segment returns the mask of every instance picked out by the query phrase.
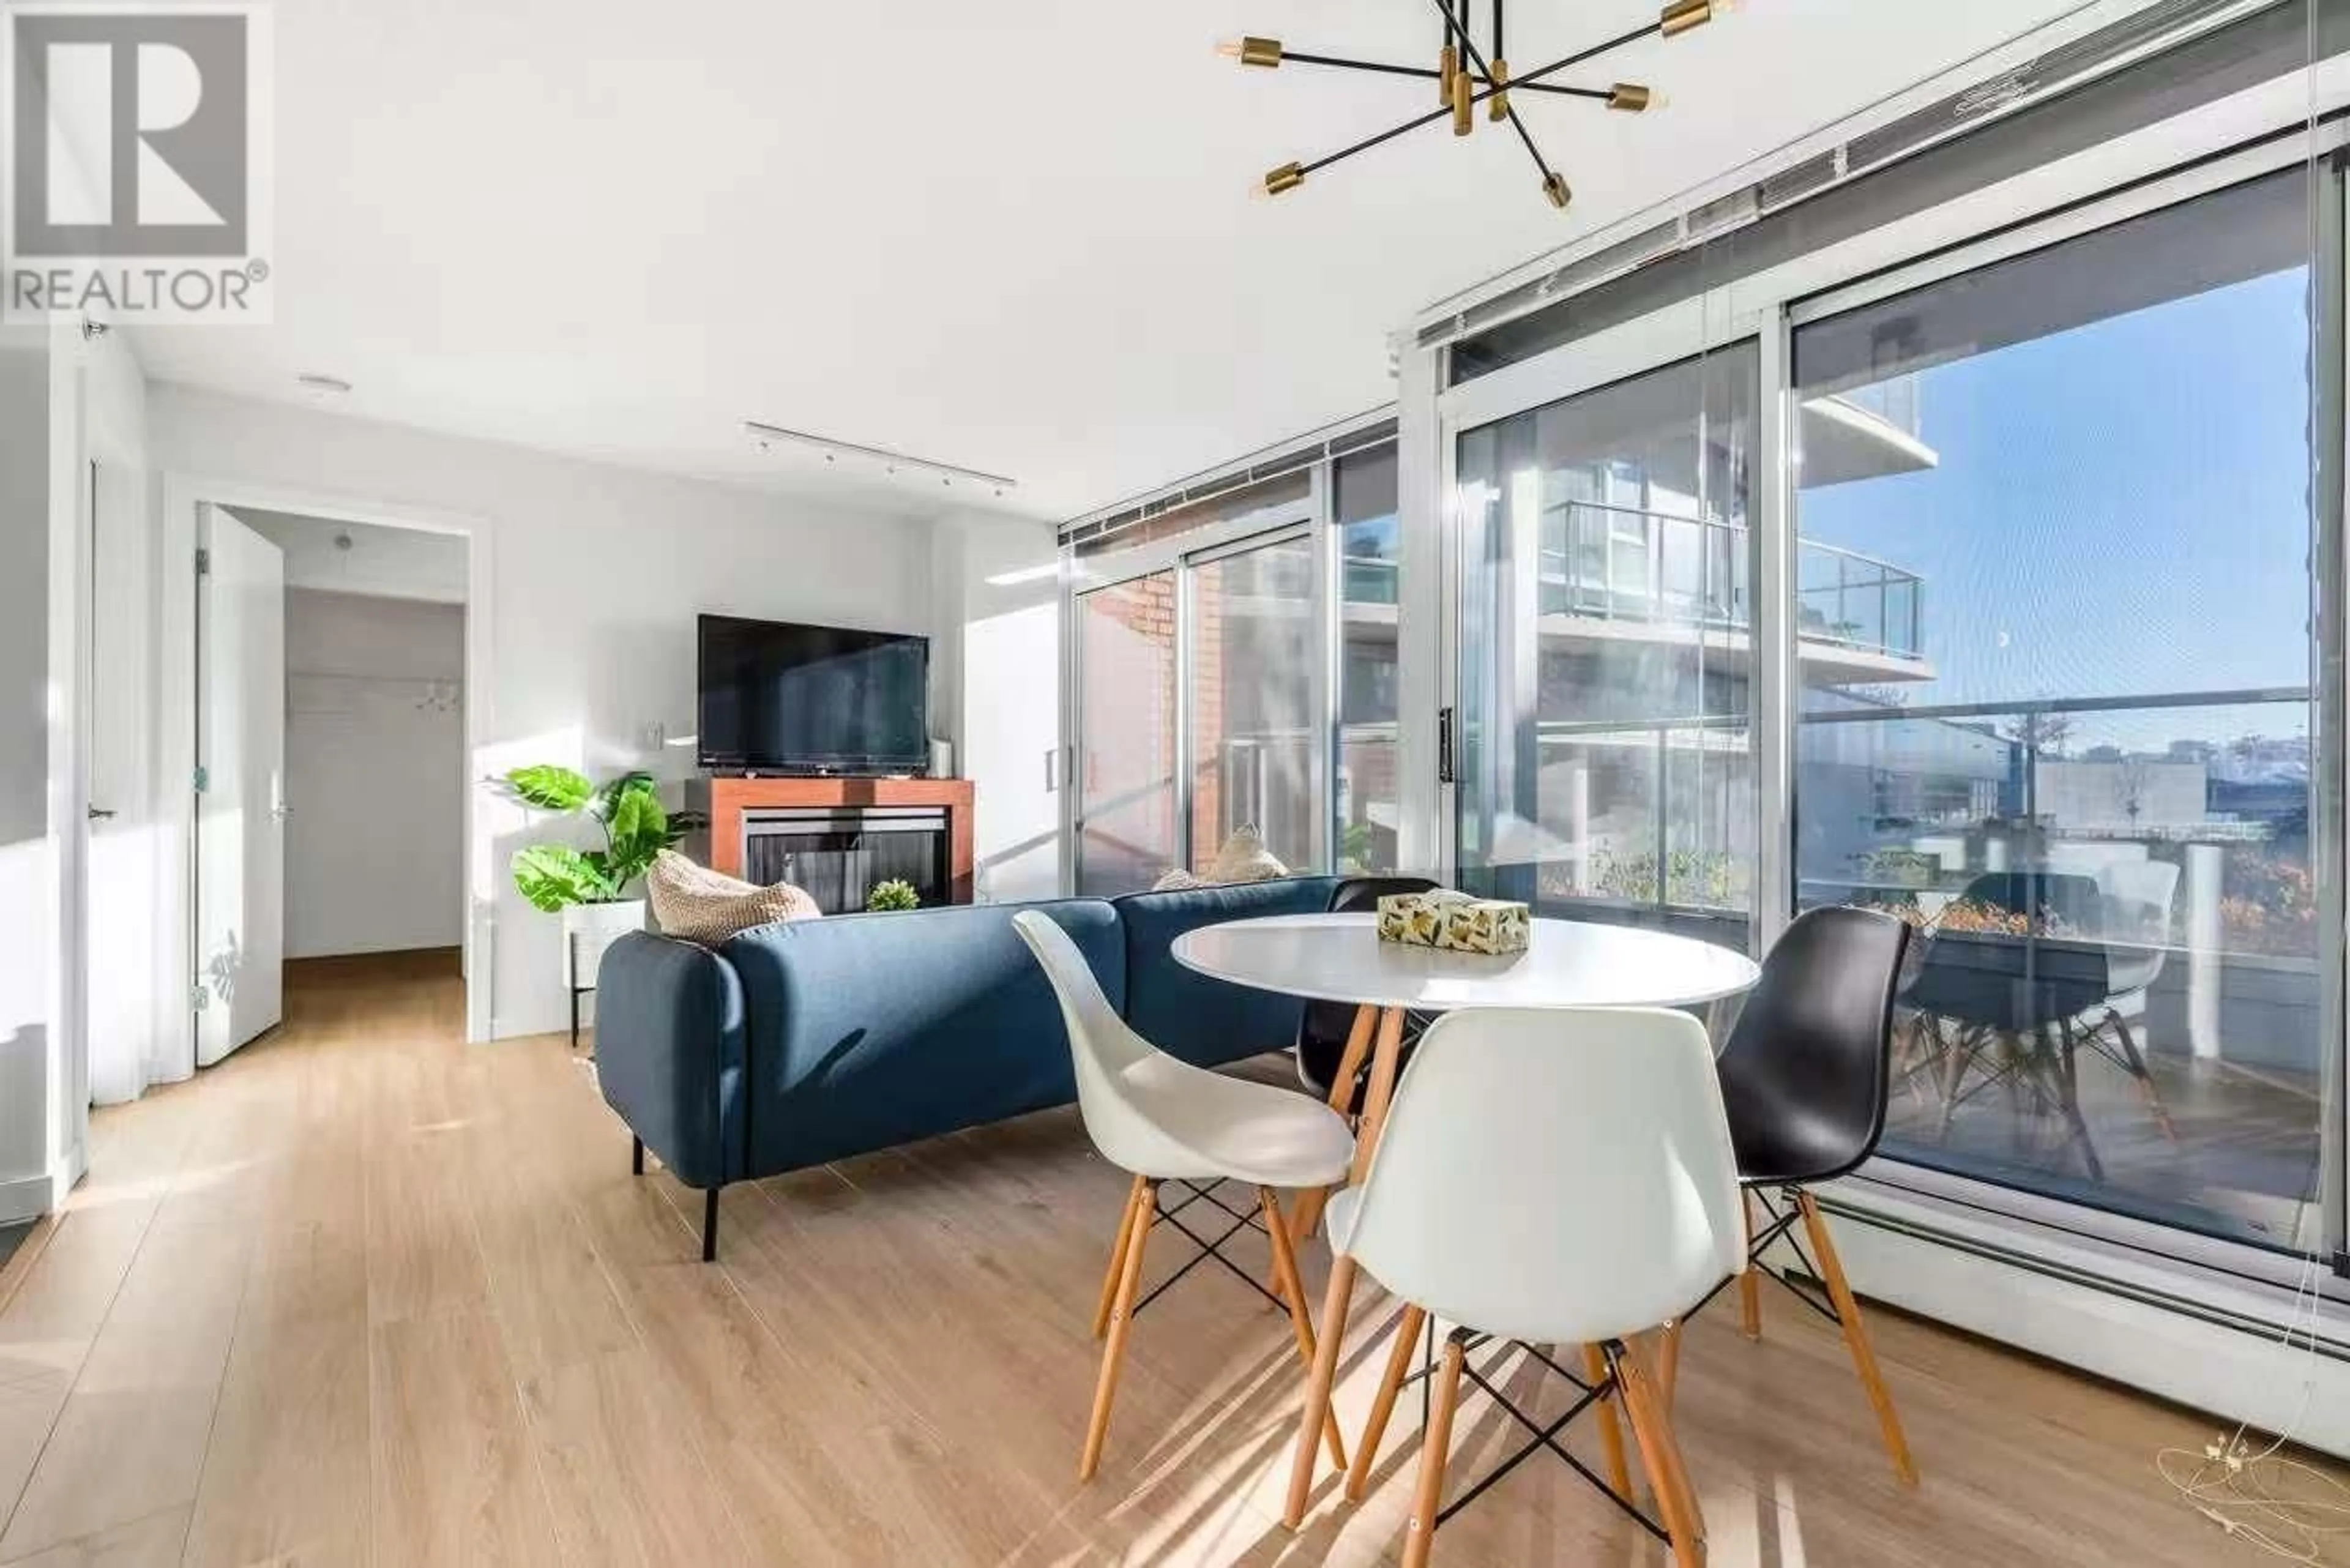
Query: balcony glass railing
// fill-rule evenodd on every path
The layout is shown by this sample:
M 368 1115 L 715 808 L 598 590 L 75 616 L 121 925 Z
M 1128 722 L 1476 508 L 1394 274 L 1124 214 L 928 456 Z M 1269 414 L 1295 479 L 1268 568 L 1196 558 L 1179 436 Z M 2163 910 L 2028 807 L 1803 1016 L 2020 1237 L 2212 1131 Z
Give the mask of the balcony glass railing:
M 1747 531 L 1742 525 L 1577 502 L 1554 510 L 1544 516 L 1541 607 L 1544 614 L 1745 630 L 1751 627 Z M 1922 655 L 1921 578 L 1887 563 L 1806 541 L 1799 545 L 1797 609 L 1800 635 L 1805 639 L 1913 660 Z
M 1344 598 L 1347 602 L 1394 606 L 1398 603 L 1399 566 L 1395 561 L 1367 556 L 1348 556 L 1344 563 Z

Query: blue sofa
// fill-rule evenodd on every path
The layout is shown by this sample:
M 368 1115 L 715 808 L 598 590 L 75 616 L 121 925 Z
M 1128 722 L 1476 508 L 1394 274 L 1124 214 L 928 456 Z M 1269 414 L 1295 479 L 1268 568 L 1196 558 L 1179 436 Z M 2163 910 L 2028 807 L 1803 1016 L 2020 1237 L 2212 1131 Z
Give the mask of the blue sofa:
M 635 1135 L 635 1169 L 650 1147 L 682 1182 L 705 1191 L 704 1259 L 715 1258 L 717 1193 L 727 1182 L 759 1179 L 1074 1101 L 1075 1086 L 1064 1023 L 1047 981 L 1012 924 L 1021 909 L 1041 909 L 1071 933 L 1120 1014 L 1159 1048 L 1207 1067 L 1292 1045 L 1304 1011 L 1299 1000 L 1211 981 L 1176 963 L 1170 944 L 1185 930 L 1221 920 L 1326 910 L 1339 879 L 1304 876 L 1268 882 L 1097 899 L 954 907 L 768 925 L 740 933 L 715 951 L 652 934 L 629 934 L 605 953 L 598 977 L 596 1054 L 603 1096 Z

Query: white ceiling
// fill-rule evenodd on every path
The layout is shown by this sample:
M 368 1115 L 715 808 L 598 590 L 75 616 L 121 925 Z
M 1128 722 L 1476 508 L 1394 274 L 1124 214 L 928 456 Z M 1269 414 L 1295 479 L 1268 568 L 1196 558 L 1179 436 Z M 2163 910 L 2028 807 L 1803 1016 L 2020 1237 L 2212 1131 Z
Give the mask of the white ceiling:
M 330 406 L 351 413 L 818 496 L 889 483 L 922 503 L 988 499 L 751 446 L 738 430 L 746 416 L 1019 478 L 1007 505 L 1066 516 L 1389 400 L 1386 335 L 1421 305 L 1718 173 L 2065 12 L 2078 1 L 1761 0 L 1680 39 L 1640 44 L 1567 81 L 1648 80 L 1672 101 L 1647 117 L 1559 99 L 1520 103 L 1577 193 L 1569 214 L 1553 212 L 1508 130 L 1484 124 L 1463 144 L 1435 127 L 1326 171 L 1277 202 L 1249 197 L 1265 168 L 1333 149 L 1432 104 L 1427 83 L 1310 69 L 1243 70 L 1211 51 L 1219 36 L 1270 33 L 1302 49 L 1418 59 L 1433 53 L 1433 5 L 1404 0 L 1229 0 L 1141 5 L 903 0 L 888 6 L 702 0 L 656 6 L 601 0 L 276 0 L 276 322 L 269 327 L 144 329 L 135 343 L 151 375 L 274 400 L 310 401 L 293 378 L 318 370 L 357 384 Z M 1655 16 L 1655 0 L 1519 3 L 1510 54 L 1522 69 Z
M 468 567 L 466 541 L 460 535 L 328 519 L 249 507 L 224 508 L 280 547 L 286 587 L 461 604 L 467 599 Z

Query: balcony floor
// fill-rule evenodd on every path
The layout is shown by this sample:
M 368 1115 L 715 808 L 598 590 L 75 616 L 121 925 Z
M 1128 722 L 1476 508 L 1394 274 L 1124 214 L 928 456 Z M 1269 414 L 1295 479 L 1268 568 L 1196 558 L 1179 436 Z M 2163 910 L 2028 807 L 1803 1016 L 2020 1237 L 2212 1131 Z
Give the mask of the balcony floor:
M 1941 1087 L 1929 1072 L 1911 1072 L 1896 1084 L 1885 1142 L 1887 1153 L 1935 1167 L 2170 1224 L 2293 1251 L 2318 1245 L 2322 1101 L 2314 1076 L 2155 1050 L 2148 1058 L 2149 1072 L 2177 1135 L 2166 1137 L 2135 1080 L 2093 1051 L 2078 1054 L 2078 1096 L 2087 1140 L 2104 1174 L 2096 1179 L 2058 1107 L 2036 1101 L 2030 1081 L 1980 1088 L 1981 1069 L 1969 1073 L 1960 1105 L 1944 1132 Z

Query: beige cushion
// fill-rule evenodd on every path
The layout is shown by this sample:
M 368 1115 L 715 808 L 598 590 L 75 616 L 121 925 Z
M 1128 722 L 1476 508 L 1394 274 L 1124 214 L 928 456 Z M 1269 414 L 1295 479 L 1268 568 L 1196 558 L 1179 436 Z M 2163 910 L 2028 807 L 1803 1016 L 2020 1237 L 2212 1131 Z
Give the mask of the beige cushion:
M 674 851 L 663 850 L 645 877 L 647 890 L 656 920 L 664 935 L 706 946 L 717 946 L 741 930 L 776 921 L 820 918 L 821 912 L 811 895 L 787 882 L 764 888 L 703 867 Z
M 1196 875 L 1183 868 L 1172 869 L 1154 883 L 1151 891 L 1184 890 L 1212 886 L 1254 882 L 1289 876 L 1288 867 L 1266 849 L 1260 831 L 1253 826 L 1243 826 L 1229 836 L 1206 871 Z
M 1216 858 L 1205 875 L 1205 881 L 1220 884 L 1246 883 L 1277 878 L 1289 875 L 1289 868 L 1268 850 L 1258 829 L 1253 825 L 1238 827 L 1222 846 Z

